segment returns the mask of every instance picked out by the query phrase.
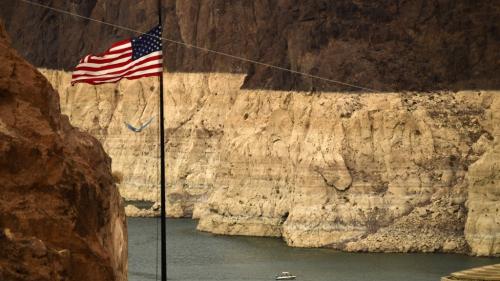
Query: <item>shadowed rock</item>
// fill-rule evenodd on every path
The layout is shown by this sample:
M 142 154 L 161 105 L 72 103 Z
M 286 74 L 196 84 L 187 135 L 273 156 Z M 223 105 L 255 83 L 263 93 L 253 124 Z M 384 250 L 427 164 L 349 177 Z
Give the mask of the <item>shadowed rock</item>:
M 67 116 L 61 115 L 58 95 L 43 75 L 19 56 L 9 45 L 4 29 L 0 24 L 0 280 L 19 281 L 42 280 L 66 280 L 125 281 L 127 277 L 127 234 L 125 216 L 120 196 L 111 176 L 111 160 L 95 138 L 71 126 Z

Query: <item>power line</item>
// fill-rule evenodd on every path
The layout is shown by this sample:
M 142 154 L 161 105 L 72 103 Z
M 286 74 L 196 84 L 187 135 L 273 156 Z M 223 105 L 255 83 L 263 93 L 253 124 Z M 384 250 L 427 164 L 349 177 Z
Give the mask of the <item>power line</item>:
M 247 58 L 234 55 L 227 53 L 214 50 L 179 41 L 175 40 L 169 38 L 161 37 L 162 40 L 187 47 L 200 50 L 211 53 L 250 63 L 267 67 L 311 78 L 337 84 L 371 92 L 380 92 L 380 91 L 366 87 L 361 86 L 336 80 L 312 74 L 294 70 L 287 68 L 270 64 Z M 50 6 L 27 0 L 19 0 L 25 3 L 44 8 L 60 13 L 84 19 L 109 26 L 143 35 L 151 36 L 145 32 L 123 26 L 107 22 L 84 16 L 64 10 L 56 8 Z

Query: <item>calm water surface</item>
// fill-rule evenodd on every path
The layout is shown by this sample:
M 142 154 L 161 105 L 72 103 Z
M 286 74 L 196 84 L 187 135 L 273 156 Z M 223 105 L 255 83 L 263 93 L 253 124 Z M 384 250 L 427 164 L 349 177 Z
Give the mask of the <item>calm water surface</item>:
M 305 249 L 288 247 L 281 239 L 267 238 L 219 236 L 196 231 L 196 221 L 185 219 L 167 220 L 167 238 L 168 274 L 169 280 L 191 280 L 195 281 L 222 280 L 238 281 L 247 280 L 273 280 L 276 273 L 283 271 L 289 271 L 298 276 L 297 281 L 315 281 L 324 280 L 347 281 L 412 281 L 439 280 L 439 278 L 451 272 L 470 267 L 496 263 L 500 263 L 500 258 L 478 258 L 459 255 L 431 254 L 391 254 L 345 253 L 327 249 Z M 129 281 L 156 280 L 157 236 L 157 219 L 141 218 L 128 218 L 129 242 Z

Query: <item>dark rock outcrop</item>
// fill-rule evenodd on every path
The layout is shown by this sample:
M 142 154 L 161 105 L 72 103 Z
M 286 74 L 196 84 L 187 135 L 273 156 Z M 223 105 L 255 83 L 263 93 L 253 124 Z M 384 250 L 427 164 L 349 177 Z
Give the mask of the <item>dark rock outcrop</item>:
M 174 40 L 320 76 L 373 88 L 380 91 L 495 89 L 500 88 L 500 53 L 500 6 L 498 1 L 436 0 L 403 1 L 399 0 L 377 1 L 330 0 L 232 1 L 217 0 L 203 1 L 165 0 L 163 5 L 165 21 L 164 36 Z M 14 46 L 36 66 L 55 69 L 71 69 L 84 54 L 104 50 L 110 43 L 133 33 L 32 6 L 20 1 L 9 0 L 0 2 L 0 16 L 5 19 L 9 32 L 16 35 Z M 356 89 L 250 64 L 166 41 L 165 47 L 168 70 L 175 72 L 224 72 L 249 74 L 243 87 L 254 88 L 334 91 Z M 145 31 L 157 22 L 156 1 L 144 1 L 138 6 L 135 0 L 105 1 L 101 0 L 83 1 L 50 0 L 40 2 L 63 10 L 115 24 Z
M 127 279 L 127 233 L 124 211 L 120 196 L 111 176 L 111 160 L 96 139 L 71 126 L 66 116 L 61 115 L 58 95 L 43 75 L 18 55 L 9 45 L 5 31 L 0 24 L 0 280 L 18 281 L 35 280 L 88 280 L 103 281 Z

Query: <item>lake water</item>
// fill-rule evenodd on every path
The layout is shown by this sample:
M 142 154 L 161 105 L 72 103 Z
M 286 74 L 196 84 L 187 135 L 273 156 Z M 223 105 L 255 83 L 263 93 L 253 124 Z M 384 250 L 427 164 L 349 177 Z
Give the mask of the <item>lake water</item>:
M 324 280 L 347 281 L 421 281 L 430 280 L 439 281 L 440 277 L 452 272 L 467 268 L 500 262 L 500 258 L 480 258 L 461 255 L 437 254 L 386 254 L 364 253 L 345 253 L 327 249 L 306 249 L 288 247 L 281 239 L 232 236 L 220 236 L 196 231 L 196 221 L 185 219 L 168 219 L 167 224 L 167 245 L 168 279 L 191 281 L 226 280 L 230 281 L 273 280 L 277 272 L 288 271 L 298 276 L 297 281 L 315 281 Z M 157 236 L 157 227 L 160 219 L 148 218 L 128 218 L 129 246 L 129 281 L 156 280 Z

